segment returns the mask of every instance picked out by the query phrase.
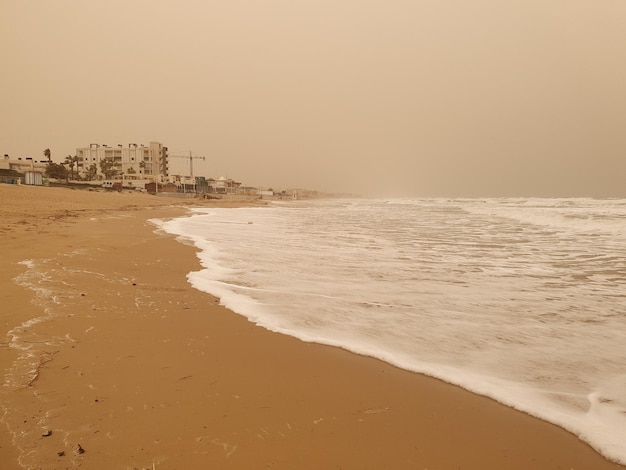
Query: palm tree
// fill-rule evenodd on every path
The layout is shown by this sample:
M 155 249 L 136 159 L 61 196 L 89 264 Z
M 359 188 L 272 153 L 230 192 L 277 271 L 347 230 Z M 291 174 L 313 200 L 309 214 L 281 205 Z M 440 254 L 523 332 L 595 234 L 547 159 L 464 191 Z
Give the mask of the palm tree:
M 107 157 L 99 161 L 100 168 L 106 179 L 110 179 L 114 177 L 117 173 L 115 162 L 112 158 Z
M 43 155 L 47 158 L 48 162 L 51 162 L 51 152 L 49 148 L 47 148 L 43 151 Z
M 76 166 L 76 178 L 74 179 L 80 179 L 79 168 L 79 164 L 78 166 L 79 161 L 80 161 L 78 156 L 73 156 L 73 160 Z
M 70 169 L 70 178 L 74 179 L 73 178 L 74 170 L 73 172 L 75 161 L 73 156 L 69 155 L 66 158 L 65 156 L 64 164 L 68 166 Z
M 86 177 L 88 181 L 92 181 L 96 179 L 97 173 L 97 166 L 94 162 L 87 168 L 87 172 Z

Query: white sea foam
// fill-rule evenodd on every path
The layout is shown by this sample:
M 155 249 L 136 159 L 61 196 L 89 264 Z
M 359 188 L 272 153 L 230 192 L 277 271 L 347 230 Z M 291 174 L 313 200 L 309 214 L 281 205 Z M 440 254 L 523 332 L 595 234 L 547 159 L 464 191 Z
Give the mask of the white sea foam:
M 224 305 L 271 330 L 377 357 L 406 369 L 438 377 L 567 428 L 608 457 L 626 464 L 626 277 L 626 200 L 560 199 L 404 200 L 282 202 L 268 208 L 198 209 L 193 216 L 160 223 L 161 228 L 199 246 L 202 269 L 187 275 L 192 286 L 219 297 Z
M 4 378 L 3 386 L 13 389 L 23 387 L 32 381 L 37 375 L 43 355 L 49 354 L 45 351 L 51 346 L 74 340 L 67 335 L 61 337 L 49 336 L 38 327 L 52 319 L 62 311 L 64 299 L 73 296 L 66 292 L 67 287 L 73 287 L 74 284 L 69 283 L 64 279 L 65 275 L 84 275 L 87 271 L 71 270 L 51 259 L 25 260 L 18 263 L 28 268 L 13 279 L 16 284 L 30 290 L 34 295 L 32 302 L 41 309 L 41 315 L 25 320 L 7 332 L 8 346 L 19 353 L 18 357 Z

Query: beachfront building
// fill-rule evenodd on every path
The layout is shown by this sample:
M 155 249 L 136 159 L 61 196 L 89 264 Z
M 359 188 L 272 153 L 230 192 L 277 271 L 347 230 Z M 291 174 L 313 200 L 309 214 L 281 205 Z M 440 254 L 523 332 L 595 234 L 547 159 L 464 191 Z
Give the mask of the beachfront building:
M 36 160 L 31 157 L 19 157 L 15 159 L 5 154 L 0 161 L 0 181 L 7 182 L 22 182 L 22 176 L 24 184 L 39 185 L 43 184 L 45 171 L 48 163 L 48 159 Z
M 0 161 L 0 169 L 7 170 L 12 170 L 20 173 L 24 173 L 28 171 L 32 171 L 45 172 L 48 161 L 47 159 L 38 160 L 28 157 L 23 158 L 21 157 L 14 159 L 5 154 L 3 158 Z
M 87 147 L 77 148 L 75 153 L 78 158 L 77 169 L 80 176 L 98 180 L 113 179 L 128 181 L 156 181 L 168 176 L 168 149 L 159 142 L 150 142 L 148 146 L 141 144 L 130 143 L 127 147 L 120 144 L 114 146 L 95 144 L 91 144 Z M 108 177 L 103 170 L 103 166 L 110 166 Z
M 212 191 L 218 194 L 238 194 L 238 189 L 242 184 L 226 177 L 222 176 L 215 180 L 209 179 L 209 186 L 211 187 Z

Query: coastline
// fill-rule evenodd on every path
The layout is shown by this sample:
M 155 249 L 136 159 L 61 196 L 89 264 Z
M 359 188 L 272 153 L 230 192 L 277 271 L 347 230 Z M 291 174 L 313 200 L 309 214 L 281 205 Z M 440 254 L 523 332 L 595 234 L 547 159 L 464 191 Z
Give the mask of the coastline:
M 27 468 L 238 468 L 556 468 L 620 469 L 568 432 L 500 404 L 438 380 L 401 370 L 375 359 L 269 332 L 218 305 L 217 299 L 191 288 L 185 275 L 198 266 L 194 248 L 156 231 L 147 219 L 183 216 L 186 204 L 209 206 L 217 202 L 167 200 L 142 194 L 92 193 L 53 188 L 11 187 L 0 185 L 3 283 L 3 312 L 0 317 L 0 364 L 4 377 L 23 378 L 21 386 L 2 388 L 3 405 L 9 408 L 0 424 L 0 460 L 11 470 L 20 456 Z M 9 330 L 31 343 L 39 371 L 32 381 L 13 368 L 20 352 L 10 345 Z M 31 269 L 48 272 L 48 293 L 36 300 L 32 290 L 13 281 Z M 17 328 L 21 323 L 46 314 L 46 320 L 27 328 Z M 18 262 L 33 259 L 32 268 Z M 7 425 L 17 437 L 12 440 Z

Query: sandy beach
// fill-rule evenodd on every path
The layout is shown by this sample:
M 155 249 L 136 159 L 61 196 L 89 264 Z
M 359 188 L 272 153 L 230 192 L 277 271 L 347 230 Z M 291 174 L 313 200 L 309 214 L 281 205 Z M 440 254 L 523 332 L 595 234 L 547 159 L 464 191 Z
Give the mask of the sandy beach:
M 190 206 L 233 205 L 231 201 L 167 198 L 125 191 L 121 193 L 0 184 L 1 295 L 0 322 L 0 366 L 4 383 L 0 391 L 0 467 L 4 469 L 265 469 L 622 469 L 565 430 L 439 380 L 401 370 L 374 359 L 266 331 L 219 305 L 219 300 L 190 287 L 185 275 L 198 267 L 195 249 L 159 232 L 149 220 L 183 216 Z

